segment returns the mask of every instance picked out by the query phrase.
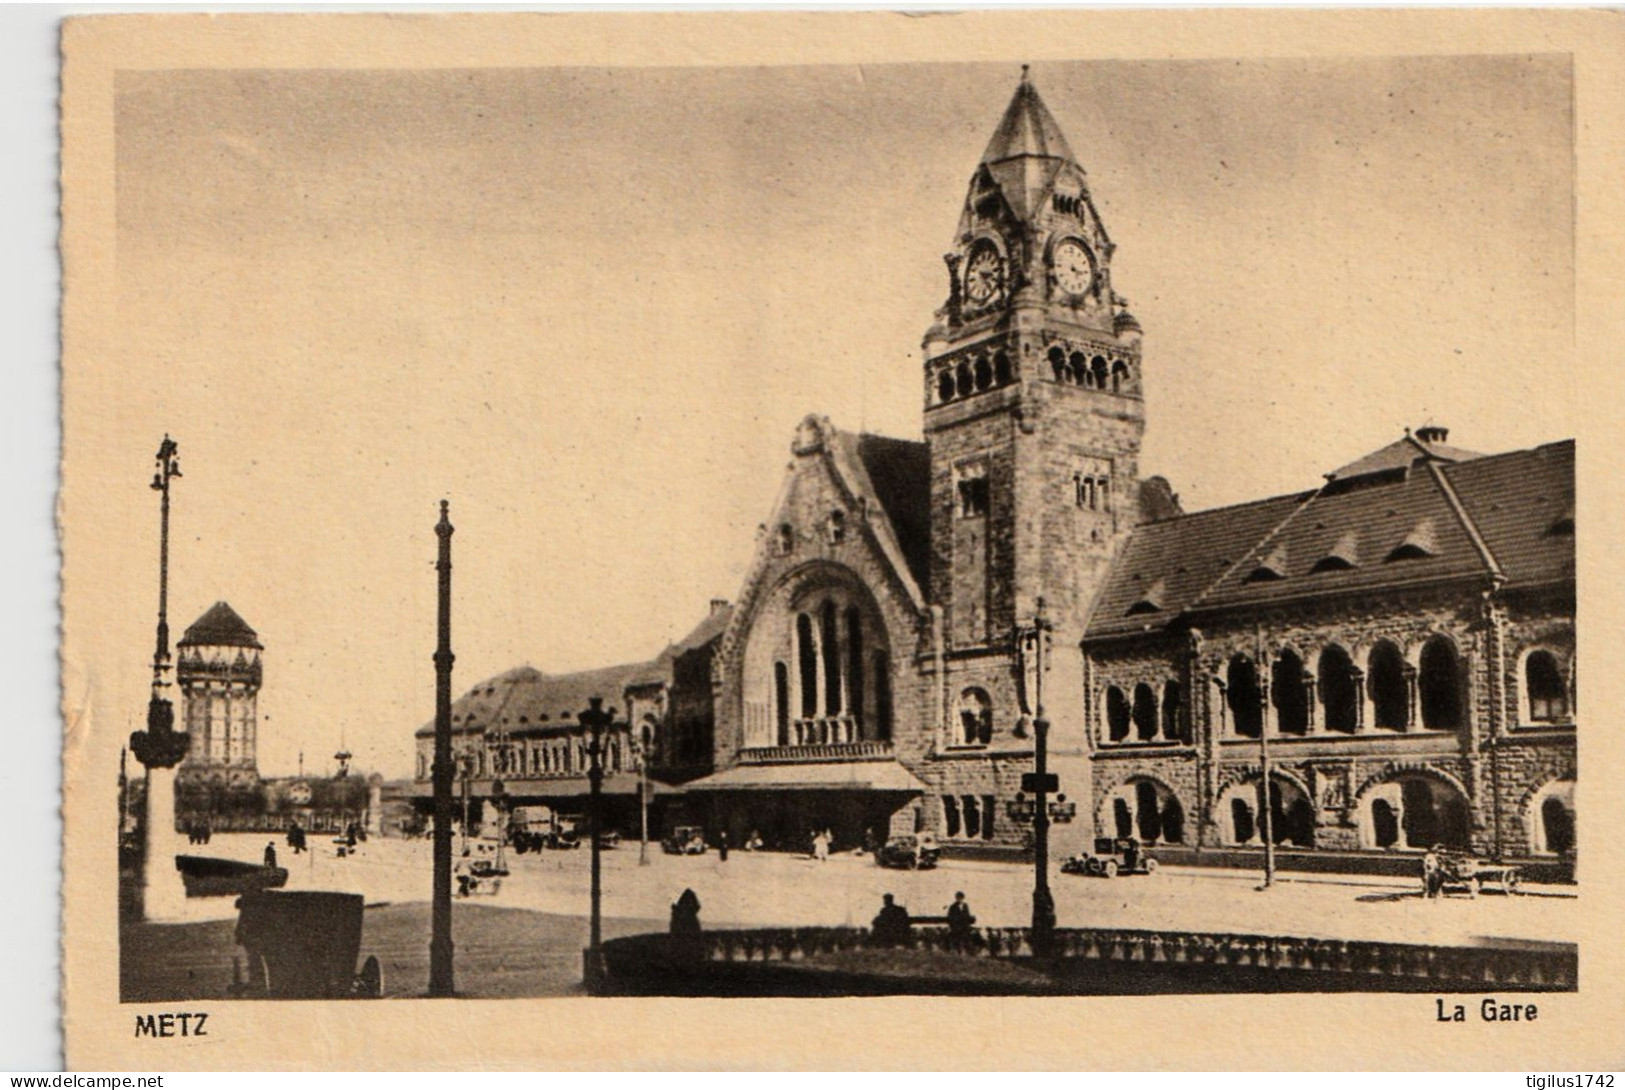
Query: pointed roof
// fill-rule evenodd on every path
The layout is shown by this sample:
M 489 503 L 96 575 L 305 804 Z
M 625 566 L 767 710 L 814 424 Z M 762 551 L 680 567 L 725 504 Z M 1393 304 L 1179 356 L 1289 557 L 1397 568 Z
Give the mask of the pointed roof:
M 1418 461 L 1431 461 L 1449 463 L 1465 461 L 1481 457 L 1478 453 L 1447 445 L 1442 441 L 1447 434 L 1443 428 L 1424 427 L 1414 434 L 1407 429 L 1403 437 L 1328 474 L 1328 480 L 1344 481 L 1408 467 Z
M 218 601 L 187 628 L 177 646 L 232 646 L 256 649 L 263 649 L 255 631 L 224 601 Z
M 1024 66 L 1022 79 L 981 159 L 981 164 L 990 165 L 1021 156 L 1036 156 L 1077 162 L 1054 118 L 1029 80 Z

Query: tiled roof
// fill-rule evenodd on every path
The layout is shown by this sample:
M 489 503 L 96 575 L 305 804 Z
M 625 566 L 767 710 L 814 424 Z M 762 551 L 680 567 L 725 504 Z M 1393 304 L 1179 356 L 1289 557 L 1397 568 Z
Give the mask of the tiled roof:
M 1454 463 L 1482 457 L 1478 453 L 1446 445 L 1440 441 L 1431 441 L 1408 432 L 1404 437 L 1327 475 L 1329 479 L 1341 481 L 1408 467 L 1418 460 L 1426 460 Z
M 931 524 L 930 515 L 930 454 L 926 443 L 864 433 L 854 436 L 857 456 L 867 475 L 876 500 L 889 522 L 910 573 L 923 592 L 928 593 Z
M 1510 454 L 1447 467 L 1442 471 L 1511 587 L 1573 579 L 1575 570 L 1574 513 L 1574 442 L 1564 441 Z
M 1360 488 L 1338 487 L 1339 476 L 1321 490 L 1188 515 L 1137 527 L 1115 565 L 1089 623 L 1090 636 L 1108 636 L 1162 627 L 1180 614 L 1226 610 L 1323 595 L 1374 590 L 1475 575 L 1504 577 L 1509 586 L 1573 579 L 1573 443 L 1567 442 L 1494 456 L 1475 455 L 1463 461 L 1421 456 L 1400 464 L 1377 454 L 1353 464 L 1381 475 Z
M 263 649 L 255 631 L 224 601 L 218 601 L 188 627 L 179 642 L 177 647 L 202 646 L 232 646 L 259 649 Z
M 660 668 L 656 662 L 639 662 L 559 675 L 547 675 L 529 666 L 518 667 L 478 683 L 452 704 L 452 726 L 455 733 L 499 728 L 515 735 L 577 729 L 579 713 L 587 707 L 590 697 L 602 697 L 605 708 L 616 708 L 618 721 L 624 717 L 624 688 L 656 673 Z M 433 720 L 416 730 L 418 738 L 434 734 Z

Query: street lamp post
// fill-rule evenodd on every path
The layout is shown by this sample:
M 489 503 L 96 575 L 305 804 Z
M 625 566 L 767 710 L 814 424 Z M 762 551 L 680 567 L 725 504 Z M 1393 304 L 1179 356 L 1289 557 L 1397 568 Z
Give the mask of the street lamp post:
M 159 599 L 156 639 L 146 730 L 131 733 L 128 746 L 146 770 L 146 819 L 143 834 L 142 913 L 148 920 L 180 917 L 186 893 L 174 861 L 179 845 L 175 830 L 174 768 L 188 754 L 189 734 L 174 731 L 174 708 L 167 695 L 170 660 L 167 606 L 168 547 L 171 480 L 182 476 L 178 466 L 178 446 L 166 433 L 156 456 L 157 467 L 150 487 L 161 493 Z
M 584 962 L 584 982 L 590 991 L 594 991 L 602 981 L 601 946 L 601 806 L 603 735 L 606 728 L 613 720 L 613 709 L 604 711 L 602 697 L 591 697 L 588 709 L 580 713 L 578 720 L 589 732 L 589 827 L 591 840 L 590 919 L 590 940 Z
M 1043 685 L 1046 666 L 1045 660 L 1052 627 L 1045 614 L 1044 600 L 1040 597 L 1031 627 L 1021 637 L 1031 641 L 1034 658 L 1033 697 L 1034 767 L 1032 773 L 1023 777 L 1023 792 L 1032 792 L 1035 866 L 1035 877 L 1032 902 L 1031 945 L 1035 956 L 1047 956 L 1052 948 L 1056 918 L 1053 898 L 1049 886 L 1049 829 L 1051 817 L 1047 795 L 1058 792 L 1058 778 L 1047 770 L 1047 737 L 1049 725 L 1043 703 Z
M 451 997 L 454 993 L 453 946 L 451 927 L 451 891 L 452 881 L 451 838 L 452 802 L 451 695 L 453 656 L 450 631 L 451 559 L 450 540 L 454 529 L 449 521 L 449 504 L 442 499 L 436 533 L 438 537 L 438 640 L 434 660 L 436 671 L 436 701 L 434 759 L 432 768 L 434 815 L 432 917 L 429 994 L 433 997 Z
M 640 843 L 639 866 L 647 866 L 649 862 L 647 853 L 648 845 L 649 768 L 652 757 L 652 728 L 646 723 L 641 726 L 640 737 L 640 782 L 639 786 L 640 808 Z

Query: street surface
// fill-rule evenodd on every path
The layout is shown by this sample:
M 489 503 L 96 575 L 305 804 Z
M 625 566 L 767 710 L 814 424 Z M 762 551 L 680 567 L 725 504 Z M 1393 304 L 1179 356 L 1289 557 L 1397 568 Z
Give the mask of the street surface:
M 1091 926 L 1288 935 L 1457 945 L 1491 938 L 1578 942 L 1578 896 L 1573 886 L 1528 886 L 1522 895 L 1454 895 L 1431 901 L 1421 899 L 1419 882 L 1368 876 L 1287 874 L 1271 890 L 1259 891 L 1260 874 L 1223 868 L 1162 867 L 1155 875 L 1103 879 L 1051 874 L 1059 926 Z M 868 856 L 839 854 L 822 863 L 801 856 L 733 851 L 725 863 L 714 852 L 692 857 L 668 856 L 651 843 L 648 866 L 638 866 L 639 845 L 633 840 L 603 854 L 603 911 L 607 920 L 663 921 L 685 887 L 697 892 L 704 927 L 868 925 L 888 891 L 914 915 L 941 915 L 956 891 L 964 891 L 981 926 L 1023 926 L 1030 921 L 1032 870 L 1027 864 L 947 859 L 934 871 L 883 870 Z M 330 841 L 311 837 L 312 852 L 294 856 L 281 838 L 275 841 L 279 864 L 291 871 L 287 888 L 361 892 L 369 905 L 428 902 L 431 894 L 431 842 L 373 838 L 349 858 L 338 858 Z M 585 848 L 506 856 L 511 873 L 495 895 L 477 895 L 462 903 L 580 917 L 588 914 L 590 852 Z M 265 835 L 221 834 L 196 853 L 259 862 L 268 839 Z M 188 900 L 189 920 L 234 918 L 232 897 Z

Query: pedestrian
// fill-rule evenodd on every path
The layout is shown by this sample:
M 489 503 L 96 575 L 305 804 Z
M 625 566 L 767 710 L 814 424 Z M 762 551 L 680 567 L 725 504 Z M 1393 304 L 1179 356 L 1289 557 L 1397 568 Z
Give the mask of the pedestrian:
M 872 922 L 871 939 L 873 945 L 884 947 L 910 946 L 911 936 L 909 915 L 905 907 L 896 904 L 892 893 L 883 894 L 883 906 Z
M 947 907 L 946 912 L 950 948 L 961 953 L 969 952 L 973 943 L 973 935 L 972 928 L 975 922 L 975 918 L 962 891 L 955 894 L 954 902 Z
M 829 854 L 829 841 L 828 834 L 823 831 L 815 832 L 813 840 L 813 859 L 822 862 L 827 861 Z
M 1425 852 L 1421 862 L 1423 891 L 1425 898 L 1431 899 L 1437 898 L 1442 889 L 1442 870 L 1439 858 L 1435 851 L 1430 848 Z
M 763 842 L 758 831 L 753 829 L 748 836 L 744 846 L 746 851 L 753 852 L 762 850 Z
M 729 850 L 729 839 L 727 830 L 725 828 L 719 831 L 718 838 L 718 843 L 719 861 L 726 862 Z
M 264 866 L 269 869 L 273 869 L 277 867 L 277 855 L 273 840 L 268 842 L 264 851 L 263 858 Z

